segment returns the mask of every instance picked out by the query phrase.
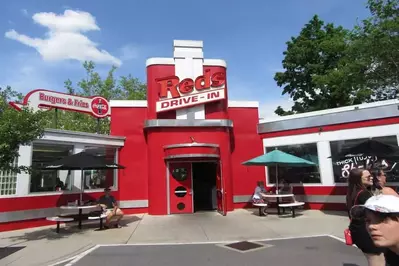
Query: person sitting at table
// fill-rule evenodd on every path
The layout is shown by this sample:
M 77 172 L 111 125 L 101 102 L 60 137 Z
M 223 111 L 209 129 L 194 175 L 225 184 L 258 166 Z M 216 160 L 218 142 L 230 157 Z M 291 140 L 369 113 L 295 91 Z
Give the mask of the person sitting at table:
M 263 198 L 266 193 L 267 195 L 267 192 L 264 186 L 264 182 L 262 181 L 257 181 L 257 185 L 255 189 L 254 193 L 252 197 L 253 204 L 267 203 L 264 198 Z M 262 212 L 266 215 L 267 214 L 266 211 L 267 207 L 264 207 L 264 211 Z
M 122 219 L 124 214 L 120 208 L 119 208 L 115 199 L 111 194 L 111 189 L 109 188 L 105 188 L 104 191 L 105 194 L 98 199 L 98 204 L 105 210 L 105 214 L 107 215 L 106 219 L 105 228 L 108 229 L 112 218 L 116 217 L 117 219 L 115 226 L 115 228 L 120 228 L 120 224 L 119 223 L 121 219 Z
M 287 181 L 285 179 L 281 179 L 279 183 L 280 183 L 279 186 L 279 194 L 293 194 L 293 188 L 291 184 Z
M 293 194 L 293 188 L 291 184 L 287 181 L 285 179 L 281 179 L 279 187 L 279 194 Z M 295 202 L 295 201 L 294 197 L 283 197 L 281 200 L 282 203 L 290 203 Z

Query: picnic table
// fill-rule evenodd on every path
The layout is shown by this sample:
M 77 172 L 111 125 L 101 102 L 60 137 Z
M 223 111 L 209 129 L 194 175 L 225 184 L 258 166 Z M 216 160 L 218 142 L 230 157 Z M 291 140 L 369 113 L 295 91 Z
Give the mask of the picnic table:
M 280 199 L 285 198 L 294 198 L 294 194 L 286 193 L 288 194 L 282 193 L 284 194 L 278 194 L 272 193 L 270 194 L 265 194 L 261 196 L 264 198 L 271 198 L 276 199 L 277 205 L 278 216 L 279 214 L 280 216 Z
M 78 226 L 80 230 L 82 227 L 83 210 L 93 210 L 91 211 L 98 210 L 100 207 L 97 205 L 84 205 L 80 206 L 60 206 L 60 209 L 63 210 L 69 210 L 78 211 Z

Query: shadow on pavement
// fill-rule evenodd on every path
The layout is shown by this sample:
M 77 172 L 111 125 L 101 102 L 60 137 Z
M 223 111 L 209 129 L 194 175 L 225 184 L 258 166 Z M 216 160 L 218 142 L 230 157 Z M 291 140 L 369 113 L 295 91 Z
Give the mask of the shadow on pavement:
M 25 248 L 25 246 L 21 246 L 19 247 L 0 247 L 0 260 L 20 250 L 24 248 Z
M 82 229 L 79 229 L 76 222 L 68 223 L 64 227 L 60 228 L 60 233 L 56 233 L 56 225 L 50 228 L 41 229 L 29 232 L 24 233 L 20 235 L 7 237 L 2 239 L 7 239 L 13 242 L 18 242 L 35 241 L 44 239 L 49 240 L 56 240 L 70 237 L 71 236 L 79 234 L 83 234 L 88 231 L 93 231 L 93 230 L 97 231 L 99 228 L 99 221 L 84 221 L 82 224 Z M 120 221 L 121 226 L 126 226 L 137 221 L 141 220 L 141 218 L 134 216 L 128 216 L 123 218 L 121 222 Z

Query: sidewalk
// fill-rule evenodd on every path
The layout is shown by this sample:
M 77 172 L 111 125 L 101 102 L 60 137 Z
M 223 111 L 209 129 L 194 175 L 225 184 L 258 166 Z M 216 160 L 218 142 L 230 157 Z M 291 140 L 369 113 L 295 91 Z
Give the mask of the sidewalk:
M 123 221 L 125 227 L 118 229 L 113 229 L 102 231 L 94 231 L 98 227 L 98 223 L 84 225 L 83 229 L 79 230 L 74 226 L 67 226 L 59 235 L 54 232 L 55 226 L 50 226 L 32 229 L 28 229 L 2 233 L 0 239 L 0 247 L 25 247 L 0 260 L 0 265 L 19 266 L 49 265 L 72 257 L 98 244 L 135 244 L 139 243 L 214 242 L 232 240 L 265 239 L 328 234 L 342 238 L 343 231 L 348 224 L 348 219 L 345 213 L 339 212 L 303 211 L 294 219 L 289 215 L 279 217 L 273 213 L 265 217 L 256 216 L 257 210 L 245 210 L 241 209 L 230 213 L 224 217 L 215 212 L 201 213 L 186 215 L 150 216 L 146 214 L 134 215 L 125 217 Z

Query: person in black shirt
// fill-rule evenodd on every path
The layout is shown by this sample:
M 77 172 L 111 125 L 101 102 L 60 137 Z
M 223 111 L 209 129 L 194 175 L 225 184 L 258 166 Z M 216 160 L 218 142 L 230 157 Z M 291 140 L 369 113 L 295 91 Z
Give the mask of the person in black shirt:
M 112 218 L 117 218 L 116 222 L 115 227 L 118 228 L 120 227 L 119 223 L 123 216 L 124 215 L 121 209 L 119 208 L 115 199 L 111 194 L 111 188 L 107 188 L 103 190 L 105 194 L 98 199 L 98 204 L 104 209 L 107 216 L 105 226 L 103 227 L 108 228 L 109 228 L 110 222 Z
M 368 199 L 364 205 L 354 206 L 351 211 L 352 217 L 356 217 L 358 219 L 364 219 L 366 223 L 367 229 L 375 245 L 382 248 L 387 248 L 385 252 L 386 265 L 393 266 L 399 265 L 399 195 L 377 195 Z
M 349 227 L 353 243 L 361 250 L 367 259 L 369 266 L 378 266 L 385 265 L 385 259 L 383 253 L 384 249 L 376 246 L 368 233 L 366 227 L 365 219 L 358 219 L 350 214 L 351 221 Z M 373 196 L 371 189 L 373 184 L 373 178 L 368 170 L 362 169 L 352 169 L 348 179 L 348 189 L 346 199 L 348 214 L 354 205 L 364 204 L 369 198 Z

